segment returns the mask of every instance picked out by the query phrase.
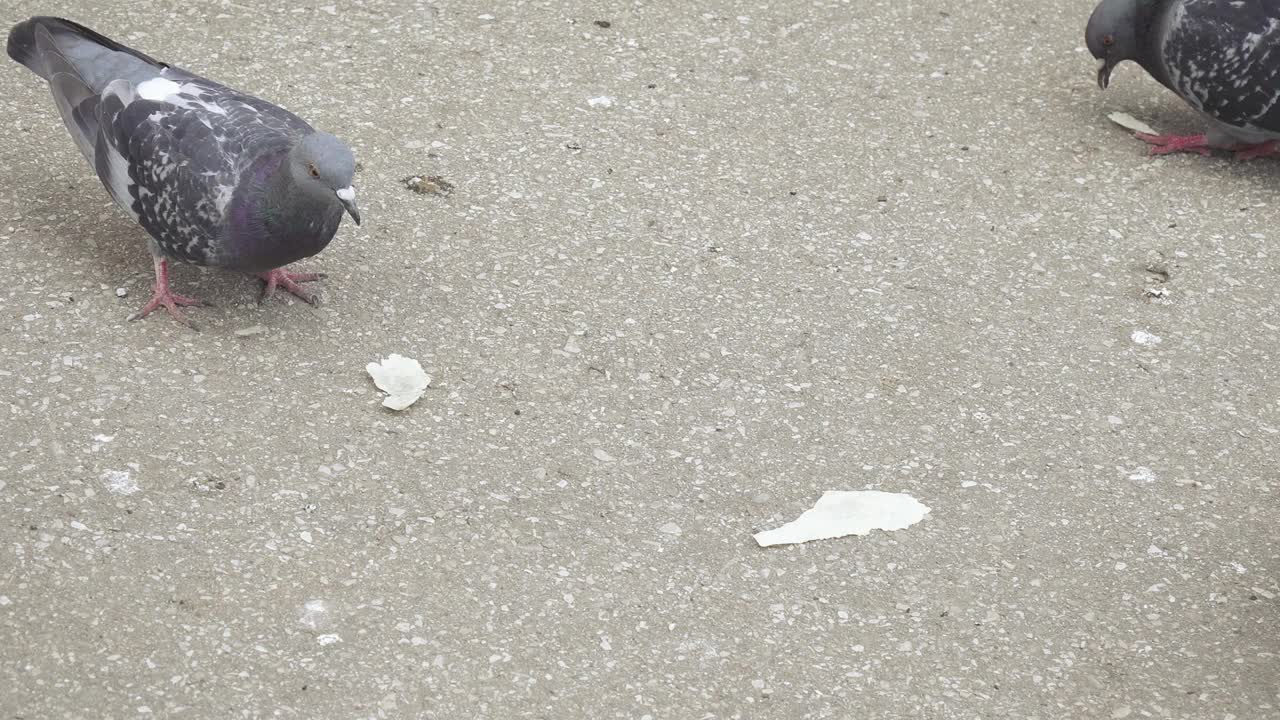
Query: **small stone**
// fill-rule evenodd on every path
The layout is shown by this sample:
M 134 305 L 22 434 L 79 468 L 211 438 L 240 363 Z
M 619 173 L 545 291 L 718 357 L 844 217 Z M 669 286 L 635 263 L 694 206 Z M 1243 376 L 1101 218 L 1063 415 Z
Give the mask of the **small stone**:
M 124 287 L 117 287 L 115 290 L 115 295 L 119 298 L 125 298 L 128 294 L 128 290 Z
M 1158 479 L 1157 476 L 1151 468 L 1144 466 L 1139 466 L 1129 473 L 1128 478 L 1129 480 L 1147 483 L 1154 482 Z
M 247 337 L 262 334 L 267 332 L 267 328 L 262 325 L 254 325 L 251 326 L 235 330 L 234 334 L 239 337 Z
M 676 536 L 682 535 L 682 530 L 679 525 L 673 522 L 668 522 L 659 527 L 659 531 L 665 534 Z
M 121 495 L 130 495 L 139 491 L 140 487 L 132 477 L 129 471 L 107 470 L 101 474 L 100 479 L 111 493 Z
M 1150 346 L 1162 343 L 1162 338 L 1147 331 L 1139 329 L 1135 330 L 1131 333 L 1131 340 L 1138 345 Z
M 326 629 L 330 622 L 330 605 L 327 601 L 319 599 L 312 599 L 305 603 L 299 615 L 299 623 L 311 630 L 315 631 Z

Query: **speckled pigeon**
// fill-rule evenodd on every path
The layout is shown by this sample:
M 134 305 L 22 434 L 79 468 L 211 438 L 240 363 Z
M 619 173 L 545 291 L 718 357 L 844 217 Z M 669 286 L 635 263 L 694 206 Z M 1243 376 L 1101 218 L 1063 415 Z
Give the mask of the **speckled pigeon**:
M 160 307 L 188 326 L 178 307 L 202 304 L 197 300 L 170 292 L 167 259 L 257 274 L 266 283 L 264 300 L 279 286 L 313 305 L 317 297 L 297 283 L 319 279 L 321 274 L 288 272 L 283 266 L 323 250 L 335 234 L 345 211 L 360 224 L 352 181 L 355 165 L 351 150 L 336 137 L 313 129 L 308 123 L 284 109 L 154 59 L 69 20 L 37 16 L 13 27 L 7 39 L 8 55 L 48 81 L 62 120 L 114 200 L 150 234 L 156 279 L 152 299 L 130 319 L 142 318 Z
M 1152 146 L 1153 155 L 1183 151 L 1208 155 L 1211 149 L 1235 150 L 1241 160 L 1280 152 L 1280 40 L 1280 3 L 1276 0 L 1103 0 L 1095 9 L 1086 28 L 1086 44 L 1092 55 L 1102 61 L 1097 77 L 1099 87 L 1106 89 L 1113 68 L 1122 61 L 1134 60 L 1154 78 L 1182 98 L 1210 121 L 1206 133 L 1186 136 L 1137 134 Z

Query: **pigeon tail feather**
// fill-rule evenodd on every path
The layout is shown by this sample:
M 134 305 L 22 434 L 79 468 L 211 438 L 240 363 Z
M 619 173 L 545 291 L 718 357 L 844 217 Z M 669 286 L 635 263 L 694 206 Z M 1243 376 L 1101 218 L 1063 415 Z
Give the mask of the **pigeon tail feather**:
M 112 77 L 120 77 L 121 65 L 140 66 L 153 69 L 169 67 L 168 65 L 75 22 L 58 17 L 38 16 L 16 24 L 8 33 L 7 52 L 10 57 L 46 80 L 50 80 L 58 64 L 54 56 L 60 57 L 64 65 L 71 67 L 82 81 L 98 93 Z
M 78 147 L 89 162 L 93 164 L 96 153 L 95 144 L 98 133 L 99 123 L 98 108 L 101 97 L 92 91 L 78 76 L 63 72 L 59 72 L 52 75 L 49 81 L 51 91 L 60 115 Z

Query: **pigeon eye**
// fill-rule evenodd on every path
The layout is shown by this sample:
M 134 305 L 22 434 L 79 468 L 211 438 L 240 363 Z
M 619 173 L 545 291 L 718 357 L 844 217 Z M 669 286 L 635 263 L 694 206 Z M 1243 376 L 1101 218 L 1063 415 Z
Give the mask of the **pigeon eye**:
M 1103 45 L 1108 47 L 1113 45 L 1115 41 L 1113 34 L 1108 34 L 1103 37 L 1102 41 Z
M 312 164 L 308 164 L 308 171 L 310 175 L 314 178 L 319 178 L 320 173 L 316 166 Z

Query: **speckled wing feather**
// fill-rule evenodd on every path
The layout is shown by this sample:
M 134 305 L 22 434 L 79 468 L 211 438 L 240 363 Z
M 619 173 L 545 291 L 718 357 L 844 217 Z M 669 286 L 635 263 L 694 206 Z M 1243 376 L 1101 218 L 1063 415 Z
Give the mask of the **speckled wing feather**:
M 1280 0 L 1187 0 L 1182 3 L 1172 2 L 1160 51 L 1171 87 L 1197 109 L 1231 126 L 1280 132 Z
M 250 162 L 268 152 L 286 152 L 296 135 L 312 131 L 309 125 L 295 115 L 273 105 L 171 67 L 142 82 L 115 80 L 103 92 L 99 110 L 100 130 L 94 166 L 113 197 L 133 215 L 168 256 L 196 264 L 209 264 L 225 224 L 227 208 Z

